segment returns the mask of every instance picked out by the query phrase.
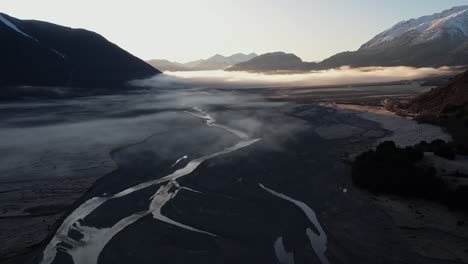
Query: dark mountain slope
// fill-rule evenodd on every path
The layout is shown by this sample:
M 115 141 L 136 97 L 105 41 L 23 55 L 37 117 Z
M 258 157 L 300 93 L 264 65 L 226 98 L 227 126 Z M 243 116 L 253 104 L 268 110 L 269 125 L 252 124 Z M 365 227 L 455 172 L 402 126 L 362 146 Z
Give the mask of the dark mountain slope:
M 468 116 L 468 71 L 465 72 L 456 76 L 447 84 L 431 90 L 416 97 L 408 103 L 408 109 L 412 112 L 420 114 L 438 116 L 449 113 L 458 108 L 467 110 L 467 118 Z
M 468 71 L 465 72 L 456 76 L 448 83 L 418 96 L 409 101 L 406 105 L 402 105 L 409 112 L 417 115 L 419 120 L 443 126 L 450 133 L 457 144 L 463 146 L 464 151 L 468 154 Z
M 248 61 L 240 63 L 226 69 L 228 71 L 240 71 L 261 72 L 284 71 L 299 71 L 306 70 L 310 68 L 315 66 L 315 63 L 308 63 L 304 62 L 297 56 L 293 54 L 281 52 L 272 52 L 274 53 L 269 53 L 258 56 Z
M 99 34 L 82 29 L 74 29 L 45 22 L 29 20 L 21 20 L 13 18 L 4 14 L 0 14 L 2 18 L 0 22 L 0 36 L 2 36 L 2 48 L 0 52 L 2 59 L 0 66 L 0 83 L 4 85 L 58 86 L 81 87 L 107 87 L 124 85 L 129 80 L 148 77 L 160 73 L 160 72 L 141 60 L 108 41 Z
M 319 63 L 319 69 L 325 69 L 334 68 L 346 65 L 354 67 L 379 66 L 403 66 L 426 67 L 437 67 L 453 65 L 468 65 L 467 47 L 468 41 L 459 35 L 454 35 L 444 34 L 444 36 L 432 41 L 413 45 L 405 46 L 401 45 L 395 46 L 390 45 L 386 48 L 372 49 L 363 49 L 353 52 L 345 52 L 337 54 Z M 402 36 L 399 40 L 406 38 Z

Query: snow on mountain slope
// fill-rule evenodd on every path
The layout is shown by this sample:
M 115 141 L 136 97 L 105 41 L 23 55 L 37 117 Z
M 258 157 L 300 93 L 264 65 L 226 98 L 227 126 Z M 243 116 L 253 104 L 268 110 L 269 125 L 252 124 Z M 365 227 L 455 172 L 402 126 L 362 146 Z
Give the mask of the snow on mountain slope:
M 381 33 L 368 42 L 363 45 L 361 49 L 377 48 L 387 43 L 395 40 L 406 35 L 410 36 L 411 40 L 410 44 L 418 44 L 433 40 L 441 37 L 444 33 L 465 35 L 463 36 L 468 39 L 468 6 L 460 6 L 431 15 L 400 22 L 391 28 Z
M 34 38 L 20 30 L 19 28 L 7 19 L 1 14 L 0 15 L 0 21 L 4 23 L 4 24 L 10 28 L 26 37 L 30 38 L 36 41 L 38 40 Z

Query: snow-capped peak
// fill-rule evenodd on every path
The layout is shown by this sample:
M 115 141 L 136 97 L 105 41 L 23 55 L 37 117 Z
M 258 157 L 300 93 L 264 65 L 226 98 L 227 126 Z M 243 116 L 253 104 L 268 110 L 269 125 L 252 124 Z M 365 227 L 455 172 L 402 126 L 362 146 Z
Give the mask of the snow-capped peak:
M 2 15 L 0 13 L 0 21 L 4 23 L 4 24 L 12 29 L 17 32 L 27 37 L 37 41 L 37 40 L 29 35 L 22 31 L 15 25 L 7 19 Z
M 374 48 L 386 43 L 406 34 L 411 34 L 413 37 L 411 44 L 423 43 L 440 37 L 442 33 L 447 32 L 451 34 L 458 33 L 462 33 L 468 39 L 468 6 L 460 6 L 431 15 L 400 22 L 391 28 L 381 33 L 362 46 L 362 49 Z

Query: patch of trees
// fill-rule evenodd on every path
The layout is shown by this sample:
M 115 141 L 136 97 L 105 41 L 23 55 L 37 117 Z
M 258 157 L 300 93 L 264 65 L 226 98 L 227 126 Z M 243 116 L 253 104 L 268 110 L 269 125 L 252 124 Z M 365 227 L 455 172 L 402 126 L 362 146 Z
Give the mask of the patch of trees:
M 461 151 L 461 147 L 458 147 L 452 144 L 451 144 L 439 139 L 432 141 L 430 144 L 424 141 L 421 142 L 413 147 L 416 151 L 421 152 L 432 152 L 436 155 L 443 158 L 451 160 L 454 160 L 457 154 L 457 153 Z
M 415 118 L 420 122 L 433 124 L 441 126 L 445 128 L 451 135 L 455 143 L 465 148 L 465 155 L 468 155 L 468 115 L 468 102 L 463 105 L 453 105 L 449 104 L 445 106 L 441 114 L 437 116 L 431 115 L 421 115 Z
M 468 187 L 459 187 L 455 190 L 450 190 L 441 177 L 437 176 L 435 168 L 428 166 L 421 166 L 417 163 L 422 160 L 424 156 L 424 152 L 433 152 L 437 155 L 449 159 L 454 159 L 457 151 L 452 145 L 441 140 L 437 140 L 430 143 L 422 142 L 412 147 L 401 148 L 391 141 L 382 142 L 375 150 L 370 150 L 358 156 L 352 164 L 352 179 L 356 186 L 369 191 L 374 194 L 391 194 L 398 195 L 410 198 L 421 198 L 441 202 L 454 209 L 461 209 L 468 212 Z

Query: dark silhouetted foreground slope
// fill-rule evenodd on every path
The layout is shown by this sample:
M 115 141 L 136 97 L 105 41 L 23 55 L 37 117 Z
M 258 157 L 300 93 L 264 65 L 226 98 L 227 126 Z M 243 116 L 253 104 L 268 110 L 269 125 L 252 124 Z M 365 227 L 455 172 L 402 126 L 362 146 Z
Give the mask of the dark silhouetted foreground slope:
M 0 71 L 0 86 L 18 86 L 22 85 L 37 86 L 93 87 L 107 87 L 122 85 L 130 80 L 147 77 L 161 73 L 143 61 L 108 41 L 99 34 L 82 29 L 74 29 L 45 22 L 29 20 L 20 20 L 0 13 L 0 34 L 2 41 Z

